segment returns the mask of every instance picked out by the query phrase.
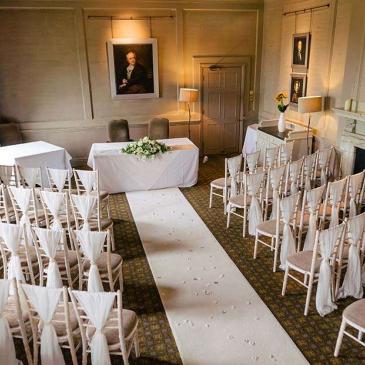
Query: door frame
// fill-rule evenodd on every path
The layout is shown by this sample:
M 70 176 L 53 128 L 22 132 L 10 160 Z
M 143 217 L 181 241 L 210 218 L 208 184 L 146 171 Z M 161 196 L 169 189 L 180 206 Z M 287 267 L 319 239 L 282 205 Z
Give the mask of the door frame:
M 251 82 L 251 68 L 252 56 L 247 56 L 240 55 L 236 56 L 193 56 L 193 87 L 201 91 L 199 99 L 193 107 L 193 111 L 199 113 L 201 122 L 201 146 L 204 151 L 204 124 L 202 118 L 202 113 L 203 75 L 203 69 L 213 65 L 216 65 L 222 67 L 241 67 L 241 73 L 242 77 L 241 82 L 240 111 L 239 134 L 239 151 L 242 151 L 243 141 L 243 136 L 245 120 L 249 111 L 249 95 Z

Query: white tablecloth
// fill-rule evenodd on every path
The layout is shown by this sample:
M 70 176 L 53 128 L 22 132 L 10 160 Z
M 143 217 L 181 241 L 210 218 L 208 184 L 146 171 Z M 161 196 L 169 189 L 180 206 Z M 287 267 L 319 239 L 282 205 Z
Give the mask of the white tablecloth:
M 124 154 L 120 152 L 121 148 L 127 146 L 128 142 L 114 143 L 97 143 L 92 145 L 88 160 L 88 165 L 94 169 L 99 171 L 99 183 L 100 189 L 112 193 L 158 189 L 172 187 L 187 187 L 195 185 L 198 177 L 199 157 L 199 149 L 188 138 L 174 138 L 160 141 L 172 146 L 172 151 L 158 155 L 154 160 L 140 160 L 136 156 Z
M 258 125 L 259 124 L 252 124 L 247 127 L 246 132 L 244 143 L 242 151 L 244 153 L 251 153 L 256 152 L 257 133 Z
M 72 158 L 65 149 L 42 141 L 38 141 L 36 142 L 32 142 L 0 147 L 0 165 L 6 165 L 11 166 L 16 164 L 25 167 L 40 167 L 42 170 L 42 177 L 43 183 L 47 186 L 48 181 L 46 175 L 45 167 L 64 169 L 71 169 L 71 165 L 70 162 Z

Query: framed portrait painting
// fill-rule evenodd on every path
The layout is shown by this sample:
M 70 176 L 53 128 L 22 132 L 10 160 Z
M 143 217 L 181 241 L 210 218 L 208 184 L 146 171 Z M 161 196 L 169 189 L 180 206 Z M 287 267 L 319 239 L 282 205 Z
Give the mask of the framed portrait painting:
M 307 77 L 306 74 L 298 74 L 292 73 L 290 79 L 290 105 L 296 109 L 298 105 L 298 101 L 299 97 L 307 96 L 306 95 L 306 81 Z
M 158 60 L 157 39 L 151 38 L 136 39 L 134 38 L 122 38 L 120 39 L 112 39 L 107 42 L 111 93 L 112 99 L 128 99 L 151 98 L 159 98 Z
M 292 68 L 297 70 L 304 71 L 308 69 L 309 60 L 310 42 L 310 33 L 302 33 L 298 34 L 294 34 L 292 42 Z

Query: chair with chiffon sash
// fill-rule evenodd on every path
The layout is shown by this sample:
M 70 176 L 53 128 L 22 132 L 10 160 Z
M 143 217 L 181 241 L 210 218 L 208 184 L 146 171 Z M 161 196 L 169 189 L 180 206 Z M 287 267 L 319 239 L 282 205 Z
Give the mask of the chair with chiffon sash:
M 350 296 L 359 299 L 363 298 L 363 290 L 361 274 L 361 265 L 360 250 L 364 249 L 365 223 L 365 212 L 347 219 L 347 228 L 342 257 L 342 262 L 337 259 L 337 273 L 336 288 L 337 298 L 345 298 Z M 338 289 L 342 268 L 346 268 L 345 276 L 344 277 L 341 288 Z
M 292 157 L 294 145 L 294 141 L 290 142 L 287 142 L 279 145 L 279 149 L 278 164 L 279 166 L 284 165 L 291 162 L 292 161 Z
M 256 230 L 253 259 L 257 259 L 258 244 L 268 247 L 274 252 L 273 268 L 273 272 L 276 272 L 279 255 L 279 248 L 280 250 L 280 268 L 284 270 L 286 267 L 286 260 L 289 255 L 294 254 L 296 250 L 295 236 L 295 230 L 293 233 L 293 223 L 296 219 L 301 194 L 300 192 L 281 199 L 277 196 L 276 213 L 277 218 L 265 221 L 257 225 Z M 267 242 L 260 238 L 262 236 L 266 237 L 270 239 L 270 243 Z
M 314 187 L 315 177 L 315 163 L 317 158 L 317 154 L 313 152 L 313 154 L 305 156 L 304 158 L 303 165 L 303 175 L 301 185 L 304 189 L 309 190 L 313 187 Z
M 302 157 L 302 159 L 288 163 L 286 171 L 285 183 L 284 190 L 284 194 L 285 196 L 296 193 L 301 190 L 301 185 L 303 169 L 303 163 L 304 159 Z
M 320 209 L 322 202 L 323 196 L 327 185 L 322 185 L 322 186 L 308 190 L 304 190 L 304 192 L 300 214 L 298 215 L 296 223 L 298 235 L 297 247 L 297 251 L 303 250 L 308 251 L 312 250 L 314 244 L 316 231 L 320 225 Z M 303 235 L 305 234 L 305 238 L 304 243 L 302 248 Z
M 4 279 L 15 279 L 22 282 L 29 281 L 34 284 L 35 282 L 35 278 L 39 272 L 39 263 L 35 248 L 29 245 L 28 242 L 27 235 L 24 234 L 25 230 L 22 226 L 15 224 L 9 224 L 4 222 L 0 222 L 0 250 L 4 268 Z
M 73 214 L 73 218 L 75 225 L 76 230 L 83 229 L 83 230 L 100 231 L 109 231 L 113 252 L 115 249 L 115 245 L 113 231 L 113 223 L 112 219 L 108 218 L 102 218 L 100 212 L 100 201 L 97 196 L 87 195 L 88 194 L 80 195 L 70 194 L 70 201 Z
M 327 183 L 329 172 L 329 167 L 332 154 L 334 147 L 329 147 L 331 148 L 328 148 L 316 151 L 317 157 L 316 156 L 315 166 L 315 170 L 314 177 L 318 180 L 317 187 L 319 184 L 319 186 Z
M 265 197 L 264 210 L 264 220 L 268 219 L 268 213 L 271 206 L 271 214 L 269 219 L 276 219 L 276 203 L 278 198 L 281 197 L 284 191 L 286 174 L 285 175 L 287 165 L 282 165 L 282 166 L 271 168 L 267 171 L 267 176 Z
M 63 282 L 66 282 L 68 286 L 72 288 L 79 280 L 81 269 L 80 265 L 81 261 L 77 250 L 70 250 L 66 242 L 66 235 L 65 230 L 61 229 L 56 230 L 44 228 L 34 227 L 32 230 L 32 235 L 34 246 L 36 250 L 40 267 L 40 286 L 44 286 L 45 281 L 47 287 L 56 288 L 60 288 L 63 286 Z
M 320 209 L 321 220 L 324 225 L 329 222 L 329 226 L 333 227 L 339 224 L 340 218 L 340 211 L 346 212 L 347 208 L 346 195 L 346 189 L 348 186 L 347 181 L 348 177 L 332 182 L 328 182 L 324 202 Z
M 69 300 L 66 287 L 60 288 L 51 288 L 33 285 L 23 284 L 19 284 L 19 292 L 23 293 L 26 299 L 26 305 L 30 318 L 33 340 L 33 363 L 38 364 L 39 354 L 42 365 L 66 365 L 61 348 L 69 349 L 73 365 L 78 365 L 76 353 L 81 344 L 80 337 L 80 329 L 78 325 L 77 317 L 72 304 Z
M 81 330 L 82 344 L 83 348 L 82 355 L 82 364 L 87 365 L 87 353 L 91 353 L 91 364 L 97 365 L 101 364 L 106 365 L 111 365 L 110 354 L 115 355 L 121 355 L 123 359 L 124 365 L 129 365 L 129 356 L 133 347 L 136 357 L 139 357 L 138 324 L 138 319 L 136 313 L 130 310 L 123 309 L 121 291 L 113 292 L 91 292 L 69 290 L 70 296 L 74 307 Z
M 72 193 L 72 179 L 70 170 L 66 169 L 60 169 L 46 168 L 47 177 L 50 190 L 56 192 L 67 192 Z
M 37 167 L 36 168 L 28 167 L 24 167 L 17 165 L 16 168 L 16 172 L 18 176 L 18 179 L 19 185 L 25 188 L 44 188 L 44 184 L 42 178 L 42 173 L 41 168 Z
M 354 302 L 345 308 L 342 314 L 342 320 L 336 344 L 334 354 L 335 357 L 338 357 L 342 343 L 343 337 L 345 335 L 365 347 L 365 342 L 363 339 L 363 335 L 365 332 L 365 322 L 364 318 L 365 308 L 365 299 L 361 299 Z M 352 330 L 359 331 L 356 337 L 352 331 L 346 331 L 346 326 L 350 326 Z
M 4 279 L 0 279 L 0 364 L 18 365 L 18 360 L 16 360 L 16 356 L 13 338 L 18 338 L 22 340 L 26 357 L 29 364 L 32 364 L 32 357 L 29 345 L 29 338 L 31 334 L 30 327 L 29 314 L 25 311 L 21 309 L 21 302 L 19 296 L 17 285 L 15 279 L 10 280 Z
M 98 171 L 83 170 L 79 170 L 73 169 L 73 172 L 76 184 L 77 194 L 84 195 L 84 194 L 98 197 L 100 201 L 100 213 L 102 214 L 104 208 L 107 212 L 107 216 L 110 220 L 111 216 L 109 200 L 109 194 L 105 191 L 101 191 L 99 188 L 99 176 Z
M 219 178 L 214 180 L 210 182 L 210 189 L 209 208 L 212 208 L 213 204 L 213 197 L 216 196 L 223 198 L 224 210 L 224 214 L 226 214 L 227 204 L 228 199 L 230 195 L 231 185 L 232 180 L 234 180 L 237 187 L 237 176 L 231 176 L 229 171 L 229 167 L 228 158 L 225 158 L 225 167 L 224 165 L 225 174 L 223 178 Z M 241 155 L 230 158 L 235 160 L 234 161 L 242 163 L 242 155 Z M 234 166 L 233 162 L 231 165 Z
M 13 166 L 0 165 L 0 183 L 5 185 L 6 186 L 18 186 L 18 181 L 16 172 L 16 168 L 17 167 Z
M 348 211 L 344 212 L 344 205 L 342 202 L 342 209 L 345 215 L 348 215 L 350 218 L 355 216 L 359 213 L 362 193 L 364 185 L 365 170 L 362 172 L 348 176 L 348 186 L 346 189 L 346 195 L 345 199 L 346 203 L 346 208 L 348 208 Z
M 335 268 L 336 258 L 340 258 L 342 251 L 346 221 L 341 224 L 324 230 L 317 230 L 314 245 L 312 251 L 302 251 L 288 257 L 287 261 L 282 290 L 282 295 L 285 295 L 288 279 L 291 278 L 301 285 L 307 288 L 306 302 L 305 304 L 304 315 L 308 315 L 310 301 L 314 283 L 317 282 L 316 301 L 316 308 L 321 317 L 338 308 L 334 302 L 335 298 Z M 303 281 L 298 277 L 298 273 L 303 275 Z M 297 275 L 293 275 L 290 271 L 295 271 Z
M 82 280 L 79 289 L 82 289 L 82 282 L 87 281 L 87 290 L 90 292 L 95 292 L 104 291 L 102 283 L 108 283 L 110 291 L 114 291 L 115 286 L 118 281 L 119 287 L 122 291 L 123 283 L 122 269 L 123 261 L 122 257 L 118 254 L 111 252 L 111 247 L 110 232 L 103 232 L 80 230 L 76 230 L 72 232 L 72 238 L 74 242 L 74 245 L 80 253 L 81 261 L 81 270 Z
M 270 168 L 274 168 L 278 166 L 279 158 L 279 146 L 275 146 L 275 147 L 266 148 L 264 153 L 263 160 L 263 170 L 267 170 Z
M 0 221 L 3 221 L 8 223 L 13 222 L 15 222 L 15 217 L 8 191 L 7 190 L 5 186 L 6 185 L 0 184 Z
M 244 153 L 243 156 L 243 172 L 245 173 L 249 173 L 251 174 L 256 172 L 257 171 L 260 159 L 260 150 L 258 150 L 252 153 Z
M 231 217 L 231 213 L 243 219 L 243 237 L 246 237 L 246 227 L 248 221 L 248 231 L 250 235 L 255 235 L 257 225 L 263 221 L 262 213 L 263 199 L 265 187 L 265 178 L 266 174 L 264 172 L 254 173 L 248 173 L 248 172 L 243 175 L 243 193 L 230 198 L 227 207 L 227 228 L 229 228 Z M 242 214 L 237 212 L 237 208 L 243 210 Z

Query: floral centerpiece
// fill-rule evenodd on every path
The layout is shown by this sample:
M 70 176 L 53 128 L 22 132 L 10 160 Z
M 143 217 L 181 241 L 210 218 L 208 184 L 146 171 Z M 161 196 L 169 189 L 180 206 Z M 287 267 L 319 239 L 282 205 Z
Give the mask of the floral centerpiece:
M 163 143 L 150 139 L 146 136 L 146 137 L 142 138 L 137 141 L 129 143 L 126 147 L 121 149 L 121 152 L 124 153 L 134 155 L 144 160 L 149 159 L 154 159 L 158 153 L 165 153 L 171 150 L 171 147 Z
M 275 99 L 277 103 L 278 111 L 279 109 L 280 113 L 278 124 L 278 128 L 279 132 L 284 132 L 285 130 L 285 116 L 284 114 L 286 110 L 289 105 L 289 103 L 287 104 L 284 103 L 284 100 L 288 98 L 288 96 L 286 92 L 281 92 L 277 94 Z

